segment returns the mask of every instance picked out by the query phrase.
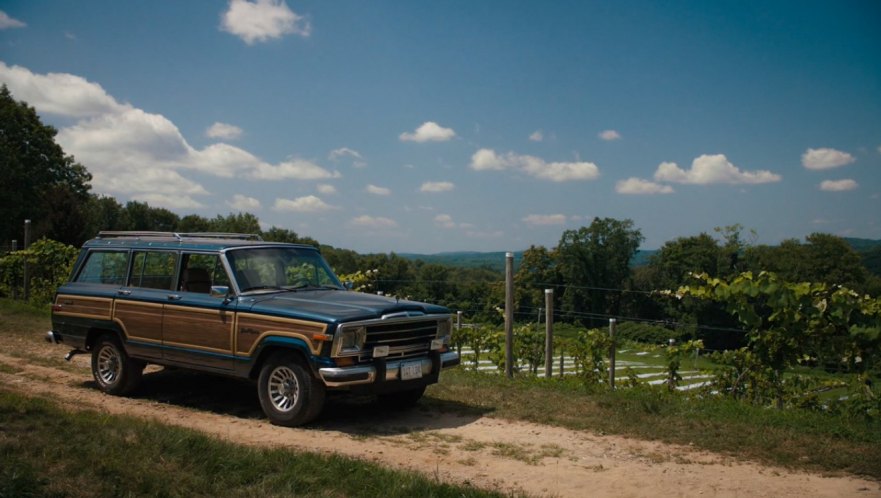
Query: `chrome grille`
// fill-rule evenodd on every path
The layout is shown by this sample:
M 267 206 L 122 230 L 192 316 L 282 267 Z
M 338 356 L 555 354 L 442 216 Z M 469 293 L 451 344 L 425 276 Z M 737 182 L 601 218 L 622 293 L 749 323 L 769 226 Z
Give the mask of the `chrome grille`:
M 389 346 L 388 358 L 404 358 L 424 356 L 429 352 L 432 340 L 437 337 L 438 325 L 438 319 L 411 319 L 402 321 L 392 320 L 376 322 L 366 324 L 366 341 L 363 354 L 358 357 L 361 362 L 371 360 L 374 347 L 379 346 Z

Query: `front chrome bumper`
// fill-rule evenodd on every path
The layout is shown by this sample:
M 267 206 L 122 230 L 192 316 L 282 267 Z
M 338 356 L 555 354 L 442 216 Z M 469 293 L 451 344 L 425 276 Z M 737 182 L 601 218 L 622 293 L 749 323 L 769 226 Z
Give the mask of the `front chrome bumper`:
M 327 387 L 338 387 L 373 383 L 379 381 L 395 381 L 400 379 L 401 366 L 405 363 L 420 362 L 423 377 L 432 374 L 433 362 L 431 358 L 421 358 L 423 359 L 400 360 L 386 361 L 385 366 L 384 378 L 378 380 L 377 369 L 375 365 L 366 365 L 347 367 L 337 367 L 319 368 L 319 374 Z M 460 359 L 458 353 L 451 351 L 439 354 L 440 364 L 440 369 L 450 368 L 460 364 Z

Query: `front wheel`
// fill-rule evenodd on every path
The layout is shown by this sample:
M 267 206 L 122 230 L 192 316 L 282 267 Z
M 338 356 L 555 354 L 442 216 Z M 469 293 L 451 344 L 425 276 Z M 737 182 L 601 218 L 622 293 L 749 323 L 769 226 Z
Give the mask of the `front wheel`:
M 131 359 L 115 337 L 108 335 L 104 335 L 98 339 L 92 350 L 91 364 L 93 376 L 100 390 L 106 393 L 114 395 L 124 395 L 134 390 L 140 382 L 145 364 L 141 362 Z
M 325 387 L 323 383 L 311 376 L 292 354 L 277 354 L 270 358 L 261 369 L 258 381 L 258 396 L 263 410 L 272 424 L 291 427 L 305 424 L 315 419 L 323 408 L 325 396 Z

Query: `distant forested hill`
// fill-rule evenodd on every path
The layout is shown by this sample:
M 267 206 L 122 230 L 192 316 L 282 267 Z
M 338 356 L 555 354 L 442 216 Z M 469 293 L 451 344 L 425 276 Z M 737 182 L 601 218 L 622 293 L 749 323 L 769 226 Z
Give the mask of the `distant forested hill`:
M 487 268 L 499 272 L 505 272 L 505 252 L 447 252 L 430 255 L 410 253 L 397 254 L 403 258 L 410 260 L 419 260 L 424 262 L 462 268 Z M 630 263 L 635 267 L 646 265 L 650 257 L 658 251 L 655 250 L 639 250 Z M 523 257 L 523 251 L 513 252 L 515 271 Z

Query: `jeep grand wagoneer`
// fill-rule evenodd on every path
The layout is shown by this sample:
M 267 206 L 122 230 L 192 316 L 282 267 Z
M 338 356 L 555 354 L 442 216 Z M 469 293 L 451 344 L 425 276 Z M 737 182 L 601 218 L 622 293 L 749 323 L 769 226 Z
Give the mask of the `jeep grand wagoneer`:
M 440 370 L 459 364 L 459 356 L 448 348 L 452 325 L 448 308 L 346 290 L 313 246 L 264 242 L 259 237 L 241 234 L 138 232 L 102 232 L 84 245 L 69 282 L 57 289 L 48 340 L 74 348 L 67 356 L 90 351 L 93 376 L 100 390 L 112 394 L 126 394 L 136 388 L 146 364 L 152 363 L 256 380 L 260 404 L 272 423 L 290 426 L 306 423 L 320 415 L 327 389 L 376 393 L 382 401 L 399 407 L 413 404 L 421 397 L 427 385 L 437 382 Z

